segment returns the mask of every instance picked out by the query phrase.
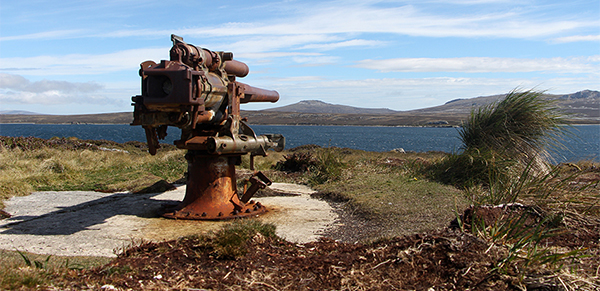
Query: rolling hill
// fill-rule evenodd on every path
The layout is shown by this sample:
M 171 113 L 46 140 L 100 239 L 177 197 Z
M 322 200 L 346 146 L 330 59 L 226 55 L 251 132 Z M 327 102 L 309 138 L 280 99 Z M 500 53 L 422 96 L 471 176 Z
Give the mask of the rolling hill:
M 332 104 L 317 100 L 304 100 L 297 103 L 290 105 L 263 110 L 267 112 L 287 112 L 310 113 L 344 114 L 393 114 L 399 112 L 385 108 L 361 108 L 343 105 Z
M 263 110 L 253 111 L 242 111 L 242 116 L 247 117 L 251 124 L 309 125 L 332 125 L 405 126 L 456 126 L 461 124 L 466 118 L 473 108 L 489 104 L 500 99 L 506 95 L 495 95 L 453 100 L 439 106 L 409 111 L 396 111 L 384 108 L 359 108 L 345 105 L 331 104 L 316 100 L 306 100 L 290 105 Z M 574 123 L 585 124 L 600 124 L 600 91 L 585 90 L 576 93 L 561 95 L 544 95 L 549 100 L 555 100 L 557 107 L 569 115 L 569 120 Z M 52 124 L 87 123 L 129 124 L 132 120 L 132 113 L 128 112 L 116 113 L 80 115 L 35 115 L 13 114 L 0 114 L 0 123 L 48 123 Z

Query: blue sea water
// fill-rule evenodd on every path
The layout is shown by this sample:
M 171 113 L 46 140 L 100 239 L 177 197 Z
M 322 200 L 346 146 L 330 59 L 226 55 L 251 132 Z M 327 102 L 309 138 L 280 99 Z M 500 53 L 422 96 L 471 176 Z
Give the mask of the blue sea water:
M 402 148 L 406 151 L 426 152 L 431 151 L 456 152 L 460 150 L 460 142 L 457 128 L 401 127 L 326 126 L 251 125 L 257 134 L 276 133 L 283 134 L 286 138 L 286 148 L 291 148 L 307 144 L 314 144 L 322 146 L 332 146 L 382 152 L 398 148 Z M 43 138 L 60 137 L 76 137 L 80 139 L 101 139 L 110 140 L 122 143 L 128 141 L 145 141 L 144 130 L 138 126 L 131 126 L 124 124 L 111 124 L 107 125 L 87 124 L 60 125 L 48 124 L 0 124 L 0 136 L 31 136 Z M 600 160 L 600 125 L 578 125 L 571 129 L 574 136 L 568 138 L 562 142 L 566 147 L 554 155 L 557 162 L 574 161 L 585 159 Z M 169 127 L 167 138 L 161 142 L 170 143 L 179 138 L 180 132 L 177 128 Z

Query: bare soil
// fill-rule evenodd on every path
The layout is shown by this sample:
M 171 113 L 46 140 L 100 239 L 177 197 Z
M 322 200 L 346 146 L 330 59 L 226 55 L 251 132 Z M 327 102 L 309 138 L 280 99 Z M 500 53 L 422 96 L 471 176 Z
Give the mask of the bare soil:
M 477 212 L 477 219 L 493 219 L 499 215 L 521 214 L 531 208 L 517 206 L 473 209 L 467 209 L 461 219 L 467 223 L 457 228 L 456 221 L 443 231 L 384 239 L 368 243 L 350 243 L 328 238 L 305 244 L 296 244 L 277 238 L 270 238 L 257 234 L 246 244 L 247 254 L 234 258 L 222 258 L 205 238 L 191 237 L 157 243 L 143 243 L 126 250 L 110 263 L 102 267 L 80 272 L 75 272 L 58 280 L 64 282 L 63 289 L 86 289 L 90 288 L 148 290 L 507 290 L 598 290 L 600 283 L 598 272 L 600 265 L 600 221 L 565 218 L 559 227 L 560 235 L 549 237 L 544 243 L 562 251 L 580 249 L 580 256 L 563 267 L 571 269 L 569 273 L 561 272 L 555 268 L 539 267 L 527 271 L 525 276 L 515 269 L 499 271 L 494 268 L 507 256 L 507 248 L 479 238 L 470 233 L 469 222 L 476 221 L 472 214 Z M 351 241 L 366 234 L 374 222 L 362 221 L 367 224 L 350 225 L 342 224 L 331 235 L 345 241 Z M 533 217 L 526 222 L 531 224 L 539 222 Z M 366 230 L 356 235 L 356 230 L 362 227 Z

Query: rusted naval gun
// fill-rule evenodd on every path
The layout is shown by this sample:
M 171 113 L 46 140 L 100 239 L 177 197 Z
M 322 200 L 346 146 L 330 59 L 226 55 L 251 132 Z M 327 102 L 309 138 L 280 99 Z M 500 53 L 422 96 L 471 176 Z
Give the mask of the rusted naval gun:
M 208 220 L 236 218 L 255 215 L 265 212 L 266 208 L 258 202 L 249 201 L 258 189 L 269 186 L 271 182 L 262 172 L 255 172 L 245 183 L 243 194 L 239 197 L 236 184 L 235 165 L 240 164 L 242 155 L 250 153 L 250 166 L 253 171 L 254 156 L 267 156 L 267 149 L 284 150 L 285 138 L 279 134 L 270 134 L 257 136 L 240 115 L 240 104 L 251 102 L 277 102 L 280 95 L 275 91 L 261 89 L 236 81 L 236 77 L 245 77 L 250 71 L 245 63 L 233 59 L 232 52 L 215 52 L 186 43 L 179 36 L 171 35 L 173 46 L 170 51 L 170 60 L 163 60 L 157 64 L 152 61 L 146 61 L 141 64 L 140 75 L 142 79 L 142 94 L 132 97 L 134 109 L 134 119 L 131 125 L 141 125 L 145 131 L 150 155 L 154 155 L 159 147 L 159 139 L 166 138 L 168 125 L 181 128 L 181 138 L 173 143 L 179 148 L 189 150 L 185 156 L 188 163 L 187 188 L 183 201 L 175 208 L 166 210 L 162 215 L 167 218 Z

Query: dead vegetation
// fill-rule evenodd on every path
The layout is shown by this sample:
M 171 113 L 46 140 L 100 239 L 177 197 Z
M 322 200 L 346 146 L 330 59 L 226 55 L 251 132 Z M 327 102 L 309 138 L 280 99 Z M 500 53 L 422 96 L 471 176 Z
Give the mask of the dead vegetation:
M 363 244 L 344 243 L 328 239 L 301 245 L 293 244 L 270 235 L 263 235 L 260 231 L 246 232 L 244 243 L 237 246 L 244 249 L 244 254 L 236 256 L 224 256 L 219 247 L 224 236 L 233 235 L 216 232 L 213 236 L 199 237 L 190 237 L 159 243 L 144 243 L 131 247 L 110 263 L 90 270 L 68 274 L 53 281 L 62 289 L 97 289 L 103 286 L 123 290 L 360 290 L 596 290 L 598 286 L 598 235 L 582 244 L 588 248 L 558 264 L 547 263 L 530 265 L 526 274 L 522 271 L 528 261 L 521 258 L 511 261 L 505 267 L 499 266 L 510 256 L 511 250 L 506 245 L 495 243 L 456 228 L 448 228 L 441 231 L 385 239 Z M 556 243 L 556 247 L 569 248 L 564 239 L 556 241 L 550 239 L 546 243 Z

